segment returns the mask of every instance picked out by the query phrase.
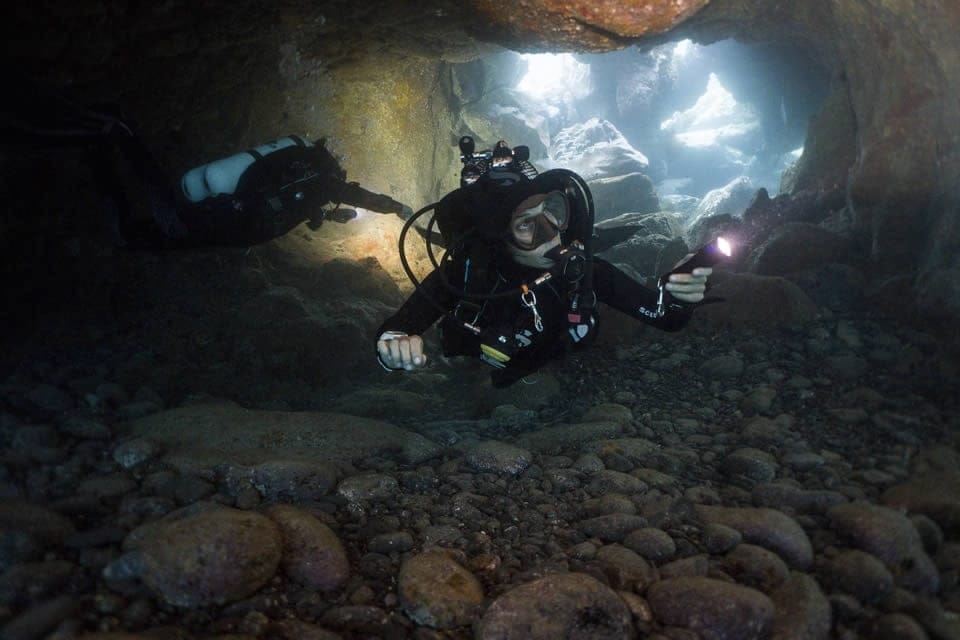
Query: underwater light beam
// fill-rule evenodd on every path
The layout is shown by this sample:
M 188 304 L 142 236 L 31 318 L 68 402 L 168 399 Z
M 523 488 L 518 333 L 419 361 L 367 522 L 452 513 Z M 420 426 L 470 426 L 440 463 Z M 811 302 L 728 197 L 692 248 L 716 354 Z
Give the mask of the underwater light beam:
M 522 54 L 521 58 L 528 63 L 527 72 L 517 85 L 516 89 L 531 96 L 546 100 L 556 99 L 568 96 L 579 98 L 586 97 L 590 92 L 590 66 L 576 60 L 572 54 L 561 53 L 559 54 Z

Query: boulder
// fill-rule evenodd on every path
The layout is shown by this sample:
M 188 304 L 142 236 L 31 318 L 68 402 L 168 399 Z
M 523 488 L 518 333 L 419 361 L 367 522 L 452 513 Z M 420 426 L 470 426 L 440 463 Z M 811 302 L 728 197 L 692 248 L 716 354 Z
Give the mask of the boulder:
M 787 223 L 775 229 L 765 241 L 751 252 L 745 264 L 745 270 L 762 275 L 785 275 L 819 267 L 834 262 L 843 262 L 844 257 L 848 254 L 846 241 L 837 235 L 815 225 L 804 223 Z
M 597 222 L 616 217 L 629 212 L 644 214 L 660 211 L 660 202 L 649 177 L 642 173 L 635 172 L 629 174 L 592 180 L 588 184 L 594 199 L 595 213 L 595 218 Z
M 279 528 L 267 516 L 228 508 L 215 508 L 157 527 L 143 540 L 140 549 L 143 561 L 142 580 L 149 589 L 166 602 L 177 607 L 195 608 L 232 602 L 252 595 L 270 580 L 279 566 L 282 550 L 282 540 Z
M 477 626 L 474 636 L 477 640 L 546 640 L 575 637 L 584 640 L 625 640 L 636 637 L 629 609 L 616 592 L 589 575 L 578 573 L 563 573 L 550 575 L 516 587 L 500 596 L 487 608 Z
M 638 233 L 627 240 L 610 248 L 598 255 L 606 260 L 619 265 L 624 264 L 629 265 L 633 271 L 645 277 L 651 277 L 659 275 L 668 271 L 689 252 L 688 247 L 682 238 L 676 236 L 672 237 L 655 233 L 650 235 L 645 235 Z M 651 214 L 656 217 L 660 214 Z
M 734 329 L 748 328 L 768 331 L 801 326 L 815 319 L 817 315 L 817 307 L 798 286 L 783 278 L 740 273 L 731 273 L 715 270 L 706 296 L 721 299 L 718 303 L 701 306 L 695 311 L 690 327 L 724 327 Z
M 736 218 L 741 217 L 754 196 L 755 189 L 749 177 L 745 176 L 739 176 L 722 187 L 708 192 L 699 203 L 690 224 L 694 224 L 702 218 L 723 214 L 728 214 Z
M 597 118 L 592 118 L 585 122 L 573 125 L 562 130 L 557 134 L 550 147 L 550 156 L 559 166 L 567 168 L 577 173 L 586 180 L 623 175 L 645 171 L 649 163 L 645 155 L 632 147 L 616 127 L 608 121 Z

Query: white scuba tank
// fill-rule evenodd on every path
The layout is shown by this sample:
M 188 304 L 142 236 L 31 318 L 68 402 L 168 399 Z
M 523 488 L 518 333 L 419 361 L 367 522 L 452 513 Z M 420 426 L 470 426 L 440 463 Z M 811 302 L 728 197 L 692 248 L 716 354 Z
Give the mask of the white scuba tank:
M 314 146 L 310 143 L 296 136 L 286 136 L 254 148 L 189 170 L 181 177 L 181 185 L 184 196 L 192 202 L 200 202 L 208 198 L 223 194 L 232 194 L 236 189 L 240 178 L 249 166 L 259 158 L 290 146 Z

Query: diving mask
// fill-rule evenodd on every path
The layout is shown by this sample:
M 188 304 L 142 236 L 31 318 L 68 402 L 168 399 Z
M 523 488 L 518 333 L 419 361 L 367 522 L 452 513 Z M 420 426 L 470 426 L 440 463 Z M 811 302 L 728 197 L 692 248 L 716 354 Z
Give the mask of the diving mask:
M 569 208 L 566 197 L 559 190 L 543 194 L 536 194 L 523 201 L 515 210 L 511 218 L 508 239 L 515 247 L 527 251 L 531 250 L 551 242 L 567 228 L 569 221 Z

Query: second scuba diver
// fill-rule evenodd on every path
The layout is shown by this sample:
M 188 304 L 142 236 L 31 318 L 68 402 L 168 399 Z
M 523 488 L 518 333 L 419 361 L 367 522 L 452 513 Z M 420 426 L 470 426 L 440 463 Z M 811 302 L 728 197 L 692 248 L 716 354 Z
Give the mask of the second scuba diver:
M 46 150 L 79 149 L 89 152 L 91 168 L 110 218 L 116 244 L 133 249 L 166 249 L 214 246 L 252 246 L 282 236 L 306 220 L 314 230 L 325 220 L 347 222 L 357 211 L 339 208 L 343 203 L 407 219 L 414 211 L 397 201 L 347 181 L 346 173 L 322 139 L 312 142 L 291 135 L 186 171 L 177 189 L 130 122 L 115 107 L 86 107 L 48 88 L 18 70 L 3 68 L 0 73 L 15 89 L 0 107 L 0 149 Z M 336 205 L 332 211 L 322 208 L 328 204 Z
M 703 301 L 706 283 L 713 270 L 689 255 L 653 289 L 645 287 L 608 262 L 592 255 L 593 205 L 588 185 L 577 174 L 560 168 L 530 177 L 530 166 L 525 157 L 512 162 L 481 168 L 477 178 L 476 163 L 465 161 L 463 186 L 409 219 L 406 227 L 429 210 L 435 210 L 434 221 L 439 227 L 448 251 L 421 283 L 407 270 L 417 290 L 377 331 L 377 354 L 381 365 L 390 370 L 414 370 L 428 363 L 421 334 L 440 319 L 441 343 L 444 356 L 475 356 L 494 367 L 491 376 L 494 387 L 508 386 L 571 349 L 587 345 L 598 333 L 597 301 L 662 330 L 675 331 L 687 325 L 695 305 Z M 472 143 L 460 142 L 466 157 L 472 155 Z M 401 259 L 403 255 L 404 232 L 401 236 Z
M 344 223 L 356 216 L 356 210 L 339 208 L 344 203 L 382 213 L 392 213 L 405 218 L 413 213 L 411 209 L 387 196 L 364 189 L 356 183 L 347 181 L 345 172 L 322 139 L 310 143 L 296 136 L 289 136 L 196 168 L 184 174 L 181 180 L 181 198 L 160 187 L 154 188 L 149 198 L 153 215 L 151 220 L 138 219 L 129 213 L 118 217 L 118 230 L 122 243 L 133 247 L 178 248 L 205 246 L 253 246 L 284 235 L 304 221 L 315 230 L 326 219 Z M 132 140 L 123 140 L 135 150 L 126 152 L 128 156 L 143 154 Z M 321 207 L 328 203 L 336 205 L 332 212 Z

